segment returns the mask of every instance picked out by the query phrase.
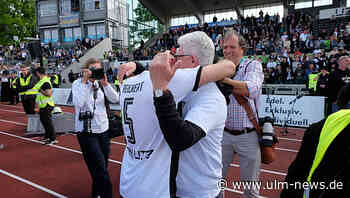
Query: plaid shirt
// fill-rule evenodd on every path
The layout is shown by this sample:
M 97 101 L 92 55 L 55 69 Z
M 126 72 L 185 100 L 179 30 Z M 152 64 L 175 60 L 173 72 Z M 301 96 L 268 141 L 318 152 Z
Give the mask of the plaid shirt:
M 264 76 L 261 63 L 257 61 L 252 61 L 248 59 L 242 59 L 235 76 L 234 80 L 244 81 L 247 85 L 249 94 L 248 100 L 254 113 L 256 111 L 256 107 L 259 109 L 261 97 L 262 87 Z M 230 102 L 228 106 L 228 113 L 226 122 L 225 127 L 232 130 L 242 130 L 245 128 L 252 128 L 254 127 L 247 116 L 246 112 L 242 106 L 237 102 L 233 95 L 230 95 Z M 254 100 L 256 104 L 255 108 Z

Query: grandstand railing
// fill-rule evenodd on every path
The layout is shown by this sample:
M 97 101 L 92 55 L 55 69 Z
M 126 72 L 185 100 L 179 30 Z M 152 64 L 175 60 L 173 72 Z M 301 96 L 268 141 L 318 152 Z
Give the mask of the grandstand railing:
M 300 95 L 300 94 L 304 95 L 308 95 L 310 94 L 308 89 L 305 84 L 264 84 L 262 90 L 264 95 L 265 94 L 284 95 Z

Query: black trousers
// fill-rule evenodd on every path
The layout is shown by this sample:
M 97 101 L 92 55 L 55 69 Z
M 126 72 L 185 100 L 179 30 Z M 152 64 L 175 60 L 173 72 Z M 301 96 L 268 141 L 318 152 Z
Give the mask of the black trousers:
M 21 96 L 21 100 L 25 113 L 28 114 L 35 114 L 35 97 L 37 96 L 33 95 L 23 95 Z
M 9 100 L 10 95 L 10 91 L 9 82 L 1 82 L 1 102 L 8 102 Z
M 83 155 L 86 164 L 88 168 L 93 181 L 92 186 L 92 197 L 100 196 L 102 198 L 112 198 L 112 186 L 109 175 L 107 167 L 108 167 L 108 161 L 110 150 L 110 140 L 108 132 L 106 132 L 99 134 L 91 134 L 82 132 L 77 135 L 78 139 Z
M 53 109 L 54 108 L 48 105 L 46 107 L 39 110 L 40 118 L 40 120 L 45 130 L 45 133 L 44 138 L 47 138 L 51 140 L 52 141 L 56 140 L 56 133 L 53 124 L 52 119 L 52 115 L 51 113 Z
M 12 89 L 14 88 L 10 89 L 10 96 L 9 100 L 10 104 L 17 104 L 19 102 L 19 98 L 18 93 L 16 90 L 17 89 Z

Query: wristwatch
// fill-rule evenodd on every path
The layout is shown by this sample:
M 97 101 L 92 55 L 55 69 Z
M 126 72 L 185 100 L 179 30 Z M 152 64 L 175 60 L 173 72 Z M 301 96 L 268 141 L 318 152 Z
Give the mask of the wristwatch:
M 169 91 L 167 90 L 163 91 L 161 88 L 157 88 L 154 93 L 154 96 L 157 97 L 161 97 L 167 93 Z

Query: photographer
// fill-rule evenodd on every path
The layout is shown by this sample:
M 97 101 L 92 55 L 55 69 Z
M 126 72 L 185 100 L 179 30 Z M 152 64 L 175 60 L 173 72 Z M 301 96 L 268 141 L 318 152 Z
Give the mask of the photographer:
M 73 102 L 75 110 L 75 129 L 82 152 L 93 181 L 92 186 L 92 197 L 111 198 L 112 196 L 112 186 L 107 168 L 108 164 L 108 159 L 110 151 L 110 139 L 108 133 L 108 128 L 109 124 L 105 104 L 105 95 L 109 101 L 116 102 L 120 99 L 117 93 L 108 82 L 100 61 L 93 58 L 87 60 L 82 69 L 83 76 L 72 84 Z

